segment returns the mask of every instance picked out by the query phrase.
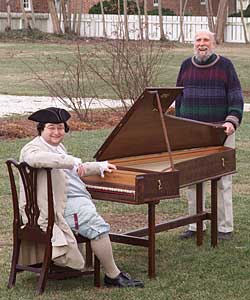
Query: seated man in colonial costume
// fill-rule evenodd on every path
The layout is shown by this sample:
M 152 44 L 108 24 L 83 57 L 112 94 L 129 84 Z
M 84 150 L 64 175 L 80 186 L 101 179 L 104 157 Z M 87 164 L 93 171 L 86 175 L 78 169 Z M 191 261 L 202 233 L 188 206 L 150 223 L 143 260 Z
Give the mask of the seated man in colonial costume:
M 104 280 L 104 284 L 109 287 L 144 287 L 143 282 L 139 280 L 133 279 L 126 273 L 120 271 L 114 260 L 109 234 L 110 227 L 97 212 L 90 195 L 80 177 L 96 174 L 104 176 L 104 172 L 110 172 L 117 167 L 107 162 L 92 162 L 82 163 L 80 159 L 71 155 L 67 154 L 66 149 L 61 142 L 69 128 L 66 122 L 70 118 L 70 114 L 66 110 L 53 107 L 40 110 L 32 114 L 28 119 L 37 122 L 38 136 L 23 147 L 20 156 L 20 161 L 25 161 L 31 166 L 37 168 L 48 167 L 53 169 L 52 174 L 53 194 L 55 205 L 55 224 L 53 230 L 52 247 L 53 245 L 53 260 L 56 264 L 66 266 L 80 270 L 84 269 L 84 260 L 77 246 L 72 230 L 77 229 L 81 235 L 91 240 L 91 246 L 94 253 L 99 259 L 104 269 L 105 275 Z M 46 184 L 46 174 L 42 168 L 38 175 L 38 200 L 40 211 L 39 223 L 42 229 L 46 230 L 46 205 L 47 201 Z M 21 186 L 20 197 L 20 206 L 24 223 L 26 218 L 24 207 L 25 207 L 24 192 Z M 32 257 L 31 253 L 22 251 L 22 255 Z

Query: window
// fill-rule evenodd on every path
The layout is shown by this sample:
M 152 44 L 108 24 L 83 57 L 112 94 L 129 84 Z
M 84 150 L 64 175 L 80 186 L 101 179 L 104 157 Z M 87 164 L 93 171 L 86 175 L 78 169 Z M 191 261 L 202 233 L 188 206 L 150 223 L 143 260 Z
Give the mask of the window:
M 203 5 L 205 5 L 206 4 L 206 0 L 200 0 L 200 4 Z
M 23 0 L 24 9 L 27 10 L 31 10 L 30 0 Z
M 153 5 L 154 7 L 158 7 L 158 0 L 153 0 Z

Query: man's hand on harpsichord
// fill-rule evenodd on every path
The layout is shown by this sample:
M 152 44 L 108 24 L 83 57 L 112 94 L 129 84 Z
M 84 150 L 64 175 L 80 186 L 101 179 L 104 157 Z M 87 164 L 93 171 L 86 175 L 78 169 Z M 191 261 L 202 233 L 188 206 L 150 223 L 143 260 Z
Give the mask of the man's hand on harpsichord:
M 116 167 L 116 166 L 112 164 L 107 161 L 103 161 L 101 162 L 90 162 L 82 163 L 78 164 L 77 169 L 77 173 L 80 178 L 85 177 L 83 176 L 95 175 L 99 174 L 102 177 L 104 177 L 104 172 L 108 172 L 110 173 L 117 168 Z
M 104 172 L 108 172 L 111 173 L 113 169 L 114 171 L 116 168 L 116 166 L 112 164 L 107 161 L 102 161 L 104 162 L 98 162 L 100 165 L 100 173 L 101 177 L 104 177 Z
M 226 122 L 222 125 L 224 128 L 225 133 L 228 135 L 228 136 L 234 133 L 235 132 L 235 128 L 233 124 L 230 122 Z

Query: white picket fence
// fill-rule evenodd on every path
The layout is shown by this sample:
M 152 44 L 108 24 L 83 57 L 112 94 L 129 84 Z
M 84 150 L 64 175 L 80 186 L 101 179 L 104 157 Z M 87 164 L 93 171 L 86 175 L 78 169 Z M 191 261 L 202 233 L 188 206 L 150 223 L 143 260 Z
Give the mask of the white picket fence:
M 102 15 L 97 15 L 85 14 L 82 16 L 81 31 L 81 36 L 88 37 L 104 37 Z M 192 42 L 196 31 L 203 29 L 208 29 L 208 20 L 206 16 L 185 16 L 183 29 L 185 42 Z M 245 40 L 241 18 L 237 17 L 229 17 L 227 20 L 224 36 L 225 42 L 241 43 L 245 43 Z M 111 15 L 105 15 L 105 24 L 107 37 L 112 39 L 124 37 L 124 20 L 123 16 Z M 166 38 L 172 41 L 178 41 L 180 34 L 180 16 L 163 16 L 163 25 Z M 156 40 L 160 39 L 159 16 L 148 16 L 149 39 Z M 139 39 L 140 37 L 139 23 L 138 16 L 130 15 L 128 17 L 128 24 L 129 38 L 133 40 Z M 250 18 L 245 18 L 246 26 L 247 26 L 248 40 L 250 40 Z M 145 36 L 144 16 L 141 17 L 143 28 L 143 35 Z
M 82 37 L 97 38 L 104 37 L 102 16 L 93 14 L 83 14 L 82 17 L 80 33 Z M 206 16 L 185 16 L 183 28 L 184 34 L 184 42 L 193 42 L 195 32 L 202 29 L 208 29 L 208 20 Z M 231 17 L 227 19 L 227 23 L 225 28 L 224 37 L 225 42 L 241 43 L 245 43 L 244 33 L 241 18 L 237 17 Z M 105 24 L 107 36 L 108 38 L 113 39 L 119 38 L 120 39 L 124 37 L 124 17 L 116 15 L 105 15 Z M 163 16 L 163 22 L 164 32 L 167 38 L 172 41 L 178 41 L 180 34 L 180 16 Z M 139 21 L 138 16 L 132 15 L 128 15 L 128 25 L 129 37 L 132 41 L 140 38 Z M 42 31 L 53 33 L 52 21 L 49 14 L 37 14 L 36 21 L 36 27 Z M 154 40 L 160 40 L 159 16 L 148 16 L 149 39 Z M 12 23 L 13 29 L 22 29 L 24 24 L 23 25 L 22 14 L 17 13 L 13 14 Z M 0 13 L 0 31 L 3 31 L 7 23 L 7 13 Z M 245 18 L 245 22 L 247 27 L 248 40 L 250 40 L 250 18 Z M 145 31 L 144 16 L 141 16 L 141 20 L 143 25 L 144 37 L 145 35 Z

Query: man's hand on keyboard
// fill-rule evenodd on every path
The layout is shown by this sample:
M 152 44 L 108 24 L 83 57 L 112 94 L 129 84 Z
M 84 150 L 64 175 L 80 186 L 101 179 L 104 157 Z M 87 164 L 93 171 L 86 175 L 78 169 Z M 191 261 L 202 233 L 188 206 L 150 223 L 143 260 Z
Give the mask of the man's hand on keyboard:
M 112 164 L 107 161 L 102 161 L 104 162 L 99 162 L 100 169 L 100 173 L 101 177 L 104 177 L 104 172 L 108 172 L 111 173 L 112 171 L 112 170 L 116 169 L 116 166 Z

